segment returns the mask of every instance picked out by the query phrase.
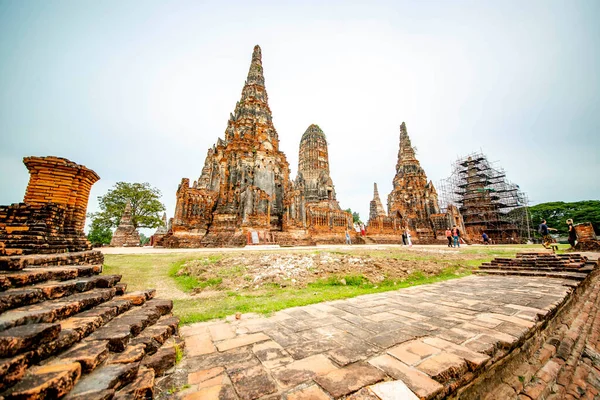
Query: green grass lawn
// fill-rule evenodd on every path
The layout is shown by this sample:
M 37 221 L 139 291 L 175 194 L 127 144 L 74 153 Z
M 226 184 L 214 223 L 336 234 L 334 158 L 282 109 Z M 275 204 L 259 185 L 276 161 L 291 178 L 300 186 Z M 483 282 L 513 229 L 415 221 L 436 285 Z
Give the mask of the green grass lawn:
M 541 245 L 510 247 L 498 246 L 482 246 L 462 248 L 459 259 L 454 251 L 447 254 L 439 253 L 412 252 L 399 248 L 380 250 L 362 250 L 357 246 L 356 250 L 343 252 L 347 254 L 368 255 L 372 257 L 387 257 L 410 261 L 423 261 L 440 263 L 443 267 L 438 275 L 426 276 L 417 270 L 403 280 L 385 280 L 376 284 L 369 282 L 360 275 L 352 276 L 333 276 L 308 284 L 305 288 L 289 287 L 282 288 L 276 285 L 267 286 L 256 290 L 244 289 L 234 291 L 219 288 L 222 278 L 233 274 L 244 274 L 244 267 L 235 267 L 219 271 L 219 277 L 205 281 L 199 281 L 193 276 L 177 274 L 186 261 L 200 259 L 215 263 L 222 255 L 202 253 L 130 255 L 105 255 L 104 274 L 123 274 L 122 281 L 128 284 L 128 290 L 132 291 L 150 288 L 157 288 L 157 296 L 174 299 L 174 314 L 178 316 L 184 324 L 220 318 L 240 312 L 244 313 L 253 312 L 266 314 L 291 307 L 353 297 L 365 294 L 384 292 L 411 286 L 432 283 L 466 276 L 483 262 L 489 261 L 495 257 L 513 257 L 516 252 L 529 249 L 541 250 Z M 189 296 L 195 288 L 208 288 L 212 290 L 209 296 Z M 341 278 L 345 278 L 346 286 L 340 283 Z

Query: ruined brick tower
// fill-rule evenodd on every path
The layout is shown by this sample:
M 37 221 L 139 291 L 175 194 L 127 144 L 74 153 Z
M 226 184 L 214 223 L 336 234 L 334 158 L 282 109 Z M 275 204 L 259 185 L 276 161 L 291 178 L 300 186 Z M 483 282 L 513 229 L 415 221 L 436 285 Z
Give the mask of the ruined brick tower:
M 0 206 L 0 255 L 13 255 L 43 253 L 62 253 L 89 250 L 91 246 L 83 232 L 89 195 L 92 185 L 101 178 L 93 171 L 64 158 L 56 157 L 25 157 L 23 161 L 30 173 L 30 177 L 23 203 L 14 204 L 9 206 Z
M 140 245 L 140 236 L 133 223 L 131 214 L 132 212 L 131 203 L 129 200 L 126 205 L 118 226 L 113 235 L 109 246 L 122 247 L 134 247 Z
M 401 220 L 403 225 L 408 227 L 420 237 L 434 237 L 432 226 L 429 220 L 431 215 L 440 213 L 437 194 L 432 181 L 428 182 L 427 177 L 416 156 L 406 129 L 406 125 L 403 121 L 400 127 L 400 145 L 396 170 L 396 174 L 393 180 L 393 189 L 388 198 L 388 209 L 389 215 Z
M 444 230 L 449 226 L 458 225 L 464 233 L 462 217 L 456 208 L 449 208 L 446 213 L 440 213 L 437 192 L 432 182 L 427 177 L 416 156 L 406 129 L 406 125 L 403 121 L 400 128 L 399 151 L 392 191 L 388 196 L 388 214 L 382 213 L 376 185 L 373 200 L 370 204 L 370 216 L 368 224 L 367 233 L 374 241 L 384 243 L 399 243 L 401 234 L 405 229 L 409 229 L 414 240 L 421 243 L 430 243 L 444 239 Z
M 289 187 L 289 165 L 284 154 L 279 149 L 279 138 L 272 121 L 264 79 L 260 47 L 255 45 L 248 74 L 241 97 L 228 121 L 224 139 L 220 139 L 208 152 L 200 178 L 190 187 L 189 180 L 184 177 L 178 190 L 173 232 L 180 240 L 172 246 L 223 245 L 237 245 L 245 243 L 244 230 L 281 231 L 285 189 Z
M 377 183 L 374 183 L 374 191 L 373 200 L 371 200 L 370 205 L 370 210 L 369 219 L 374 219 L 380 216 L 386 216 L 386 213 L 381 201 L 378 191 Z
M 303 135 L 300 142 L 299 153 L 298 176 L 295 184 L 303 186 L 304 199 L 308 203 L 321 203 L 325 206 L 329 206 L 334 209 L 340 209 L 339 205 L 336 199 L 335 189 L 330 175 L 328 155 L 327 141 L 324 133 L 318 125 L 312 124 L 307 129 Z

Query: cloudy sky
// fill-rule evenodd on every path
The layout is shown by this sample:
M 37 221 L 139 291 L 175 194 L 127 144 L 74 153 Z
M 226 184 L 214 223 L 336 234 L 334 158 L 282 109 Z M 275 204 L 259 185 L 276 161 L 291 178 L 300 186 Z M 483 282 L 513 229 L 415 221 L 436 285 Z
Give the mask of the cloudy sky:
M 527 193 L 532 203 L 600 199 L 600 2 L 596 1 L 296 1 L 64 1 L 0 1 L 0 205 L 21 201 L 29 177 L 21 158 L 31 155 L 58 155 L 94 169 L 102 178 L 93 188 L 88 211 L 97 210 L 97 198 L 119 181 L 148 182 L 162 191 L 169 217 L 173 214 L 177 186 L 183 177 L 198 179 L 207 150 L 224 132 L 228 118 L 240 96 L 255 43 L 261 46 L 269 101 L 282 148 L 296 177 L 299 139 L 310 123 L 317 123 L 328 136 L 331 173 L 342 208 L 351 208 L 367 218 L 373 183 L 377 181 L 384 204 L 391 189 L 397 154 L 400 122 L 405 121 L 422 165 L 434 184 L 450 175 L 453 160 L 475 151 L 482 151 L 506 170 L 507 176 Z

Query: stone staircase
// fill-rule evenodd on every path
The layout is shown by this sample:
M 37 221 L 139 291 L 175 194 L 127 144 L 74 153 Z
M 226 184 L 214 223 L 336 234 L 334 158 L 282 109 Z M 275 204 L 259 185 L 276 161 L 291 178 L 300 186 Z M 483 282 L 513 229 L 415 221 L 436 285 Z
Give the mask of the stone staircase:
M 152 397 L 155 377 L 162 375 L 175 364 L 180 343 L 178 337 L 178 318 L 171 316 L 172 300 L 154 299 L 155 290 L 126 292 L 127 284 L 120 283 L 121 275 L 102 275 L 102 254 L 95 251 L 84 251 L 79 253 L 0 257 L 0 399 L 42 399 L 46 398 L 91 399 L 143 399 Z M 96 264 L 87 264 L 88 260 L 101 261 Z
M 490 262 L 483 263 L 475 273 L 479 274 L 500 275 L 534 276 L 539 277 L 560 278 L 581 281 L 592 271 L 596 263 L 579 254 L 563 254 L 557 255 L 552 253 L 542 252 L 526 252 L 522 253 L 518 253 L 515 258 L 496 258 Z

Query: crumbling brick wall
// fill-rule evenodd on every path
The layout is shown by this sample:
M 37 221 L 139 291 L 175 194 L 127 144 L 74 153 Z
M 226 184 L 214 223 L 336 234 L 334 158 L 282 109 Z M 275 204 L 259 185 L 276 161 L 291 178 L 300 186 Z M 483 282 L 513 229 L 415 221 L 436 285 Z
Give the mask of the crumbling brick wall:
M 101 178 L 93 171 L 63 158 L 55 157 L 25 157 L 23 161 L 30 173 L 30 179 L 23 202 L 7 206 L 0 206 L 0 255 L 38 254 L 59 253 L 89 250 L 91 247 L 83 232 L 89 195 L 92 185 Z

